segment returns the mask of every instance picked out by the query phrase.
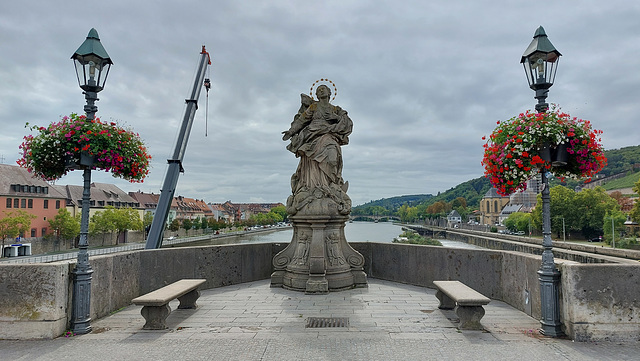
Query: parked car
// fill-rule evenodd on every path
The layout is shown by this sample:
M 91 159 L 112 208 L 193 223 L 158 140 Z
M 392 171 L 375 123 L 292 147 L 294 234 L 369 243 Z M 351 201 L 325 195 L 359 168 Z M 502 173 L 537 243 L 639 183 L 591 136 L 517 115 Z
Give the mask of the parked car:
M 589 242 L 602 242 L 602 236 L 600 236 L 590 239 L 589 238 Z

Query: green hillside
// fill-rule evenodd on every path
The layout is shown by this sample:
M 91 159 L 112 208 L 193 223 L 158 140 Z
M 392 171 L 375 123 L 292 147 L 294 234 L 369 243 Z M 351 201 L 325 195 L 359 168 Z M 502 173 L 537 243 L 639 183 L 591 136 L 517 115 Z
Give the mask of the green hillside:
M 377 207 L 381 207 L 394 212 L 398 210 L 402 205 L 406 204 L 409 206 L 416 206 L 424 202 L 433 197 L 431 194 L 422 194 L 418 195 L 409 195 L 399 196 L 383 199 L 368 202 L 353 208 L 352 213 L 354 215 L 358 215 L 365 214 L 369 215 L 372 213 L 367 210 Z
M 637 172 L 632 172 L 622 178 L 615 179 L 605 183 L 602 187 L 607 191 L 612 190 L 628 188 L 632 188 L 640 179 L 640 171 L 635 171 Z
M 381 207 L 391 212 L 395 212 L 404 204 L 411 207 L 419 206 L 424 208 L 439 201 L 449 203 L 459 197 L 465 198 L 470 209 L 478 209 L 480 201 L 491 187 L 488 180 L 483 176 L 460 184 L 434 196 L 430 194 L 412 195 L 399 196 L 370 202 L 353 208 L 353 215 L 369 214 L 373 207 Z M 606 190 L 610 190 L 633 187 L 634 183 L 640 179 L 640 145 L 604 151 L 609 163 L 599 174 L 604 177 L 625 172 L 630 172 L 627 176 L 607 182 L 603 186 Z M 584 182 L 570 180 L 562 184 L 572 189 Z M 553 186 L 561 184 L 558 179 L 551 179 L 550 185 Z

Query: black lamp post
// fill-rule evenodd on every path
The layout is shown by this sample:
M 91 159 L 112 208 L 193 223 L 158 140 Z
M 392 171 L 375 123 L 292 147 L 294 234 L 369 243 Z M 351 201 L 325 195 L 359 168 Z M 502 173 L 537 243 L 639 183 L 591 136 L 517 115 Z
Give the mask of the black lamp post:
M 84 179 L 81 218 L 81 226 L 78 256 L 76 266 L 73 271 L 73 291 L 71 331 L 78 334 L 91 333 L 90 314 L 91 281 L 93 271 L 89 263 L 88 246 L 87 240 L 89 224 L 90 198 L 91 170 L 93 163 L 93 157 L 83 154 L 74 168 L 83 170 Z M 97 95 L 104 87 L 112 62 L 101 43 L 96 30 L 92 28 L 84 42 L 72 56 L 75 67 L 79 85 L 84 91 L 86 102 L 84 109 L 87 121 L 93 120 L 98 107 L 94 103 L 98 100 Z
M 542 196 L 543 235 L 543 246 L 542 263 L 538 272 L 541 290 L 541 333 L 547 336 L 558 337 L 564 334 L 561 328 L 559 304 L 559 289 L 560 273 L 555 265 L 552 249 L 550 218 L 550 195 L 549 184 L 545 168 L 540 171 L 543 185 Z M 549 109 L 546 100 L 549 88 L 553 85 L 560 54 L 550 42 L 542 26 L 536 30 L 533 39 L 521 58 L 530 88 L 536 92 L 535 97 L 538 101 L 534 109 L 539 112 L 545 112 Z M 552 166 L 561 166 L 567 163 L 559 162 L 553 162 Z

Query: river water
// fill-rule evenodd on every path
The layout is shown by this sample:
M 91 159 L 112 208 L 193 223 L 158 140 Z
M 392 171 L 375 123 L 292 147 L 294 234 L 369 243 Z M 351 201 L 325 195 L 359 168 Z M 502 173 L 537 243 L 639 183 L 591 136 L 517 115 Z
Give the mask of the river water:
M 402 226 L 389 222 L 381 222 L 377 223 L 369 222 L 352 222 L 345 225 L 345 236 L 348 242 L 370 242 L 391 243 L 393 239 L 403 233 Z M 194 243 L 185 244 L 185 246 L 202 245 L 227 244 L 248 243 L 290 243 L 293 235 L 293 228 L 285 228 L 280 230 L 252 233 L 241 235 L 237 237 L 218 239 L 214 238 L 210 240 Z M 445 247 L 461 248 L 480 249 L 480 247 L 462 242 L 438 239 Z

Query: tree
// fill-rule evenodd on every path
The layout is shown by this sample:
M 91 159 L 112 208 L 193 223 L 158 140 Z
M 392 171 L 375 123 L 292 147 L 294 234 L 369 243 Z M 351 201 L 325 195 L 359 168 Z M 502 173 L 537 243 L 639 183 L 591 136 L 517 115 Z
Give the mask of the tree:
M 145 230 L 146 234 L 148 232 L 151 226 L 154 216 L 152 212 L 146 211 L 144 213 L 142 223 L 143 221 L 143 226 Z
M 528 232 L 530 224 L 531 218 L 531 214 L 520 212 L 515 212 L 510 214 L 508 218 L 503 222 L 506 228 L 512 231 L 517 231 Z
M 80 223 L 77 218 L 72 217 L 69 211 L 65 208 L 60 208 L 54 219 L 50 219 L 49 222 L 50 229 L 54 231 L 55 236 L 58 241 L 61 238 L 67 240 L 75 239 L 79 235 L 80 231 Z
M 551 228 L 557 235 L 561 235 L 563 230 L 563 220 L 564 218 L 565 231 L 569 233 L 573 231 L 580 232 L 587 239 L 602 234 L 603 221 L 607 211 L 619 210 L 617 202 L 606 193 L 603 188 L 597 187 L 594 189 L 584 189 L 577 193 L 570 189 L 561 186 L 557 186 L 550 189 L 550 204 Z M 532 223 L 537 229 L 542 229 L 542 206 L 541 195 L 538 195 L 538 200 L 537 205 L 532 214 Z
M 143 229 L 143 222 L 139 214 L 139 212 L 129 207 L 121 208 L 113 209 L 114 213 L 113 214 L 114 218 L 113 219 L 114 225 L 117 231 L 116 244 L 117 244 L 121 234 L 122 234 L 129 230 L 136 230 L 138 231 Z
M 603 229 L 605 237 L 605 241 L 610 244 L 613 239 L 619 240 L 621 234 L 625 229 L 625 225 L 626 217 L 624 213 L 616 209 L 606 212 L 603 225 Z M 614 232 L 611 231 L 614 230 Z
M 91 218 L 90 229 L 90 233 L 103 233 L 103 245 L 104 243 L 104 235 L 108 232 L 116 232 L 116 244 L 118 244 L 121 233 L 122 234 L 128 230 L 143 230 L 143 222 L 138 212 L 130 207 L 122 208 L 115 208 L 112 206 L 107 206 L 104 211 L 96 212 Z
M 278 206 L 271 208 L 270 212 L 272 212 L 281 216 L 283 222 L 288 220 L 288 214 L 284 205 L 281 206 Z M 385 211 L 387 210 L 382 207 L 379 208 L 381 208 Z
M 637 198 L 636 198 L 632 209 L 630 213 L 630 216 L 632 220 L 638 223 L 640 223 L 640 197 L 639 197 Z M 633 191 L 640 196 L 640 180 L 636 182 L 633 188 Z
M 179 230 L 181 225 L 179 220 L 177 219 L 173 219 L 169 225 L 168 228 L 170 231 L 175 232 Z
M 600 187 L 596 187 L 595 189 L 585 189 L 576 194 L 575 203 L 581 205 L 580 220 L 582 234 L 587 238 L 590 238 L 602 234 L 602 228 L 606 213 L 615 210 L 619 210 L 619 207 L 616 201 L 607 194 L 604 189 Z
M 205 230 L 208 228 L 209 228 L 209 222 L 207 218 L 206 217 L 202 217 L 200 227 L 200 229 Z
M 31 227 L 31 221 L 37 216 L 21 210 L 5 213 L 5 217 L 0 220 L 0 236 L 2 236 L 2 249 L 4 249 L 5 243 L 5 239 L 8 238 L 12 239 L 25 234 Z
M 91 216 L 89 227 L 89 232 L 92 236 L 99 233 L 102 234 L 102 245 L 104 246 L 106 234 L 116 231 L 115 225 L 112 221 L 113 216 L 111 216 L 113 207 L 105 209 L 105 211 L 101 211 L 97 212 Z
M 187 235 L 188 235 L 188 231 L 192 228 L 194 223 L 193 222 L 191 219 L 185 218 L 187 219 L 183 219 L 182 224 L 182 228 L 185 229 Z

